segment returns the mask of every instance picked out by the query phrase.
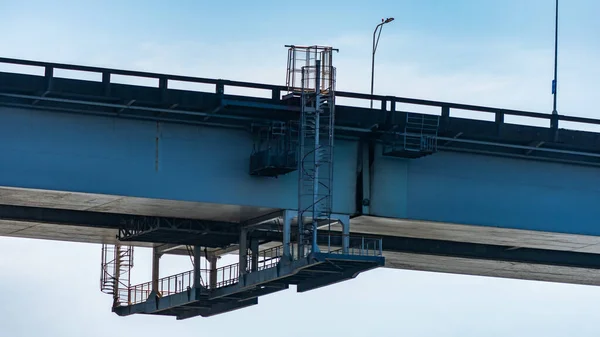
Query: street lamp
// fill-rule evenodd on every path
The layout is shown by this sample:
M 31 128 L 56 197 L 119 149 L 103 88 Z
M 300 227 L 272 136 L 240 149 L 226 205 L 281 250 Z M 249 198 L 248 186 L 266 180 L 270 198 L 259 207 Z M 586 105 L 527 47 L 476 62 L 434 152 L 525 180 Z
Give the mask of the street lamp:
M 372 60 L 371 84 L 371 98 L 370 107 L 372 110 L 373 106 L 373 100 L 372 95 L 373 97 L 374 77 L 374 59 L 376 50 L 378 45 L 379 37 L 380 37 L 383 25 L 393 21 L 395 19 L 393 18 L 388 18 L 386 19 L 382 19 L 382 22 L 377 25 L 374 31 L 373 36 Z M 379 34 L 377 35 L 377 39 L 375 39 L 378 30 L 379 30 Z

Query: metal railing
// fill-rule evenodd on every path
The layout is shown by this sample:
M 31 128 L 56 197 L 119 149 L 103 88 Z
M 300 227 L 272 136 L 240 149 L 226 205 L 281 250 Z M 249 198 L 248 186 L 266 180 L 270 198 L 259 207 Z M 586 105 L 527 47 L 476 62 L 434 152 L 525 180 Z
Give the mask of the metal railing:
M 349 243 L 349 247 L 347 255 L 364 256 L 383 256 L 383 252 L 382 239 L 380 238 L 349 236 L 348 239 Z M 327 235 L 319 234 L 319 248 L 321 253 L 343 254 L 342 244 L 344 236 L 335 234 Z M 304 245 L 304 252 L 298 252 L 298 244 L 295 242 L 290 244 L 290 251 L 292 260 L 296 260 L 307 256 L 311 253 L 312 245 Z M 280 255 L 283 255 L 283 246 L 278 246 L 282 250 Z
M 193 287 L 194 276 L 193 270 L 192 270 L 158 279 L 158 295 L 161 297 L 183 292 Z M 132 304 L 140 303 L 146 301 L 152 291 L 152 280 L 141 284 L 135 285 L 129 288 L 129 303 Z M 207 274 L 209 273 L 205 270 L 201 270 L 201 278 L 203 281 Z
M 211 269 L 200 269 L 200 284 L 209 289 L 216 289 L 238 283 L 240 274 L 239 263 L 236 263 L 217 268 L 214 277 L 211 273 Z M 191 289 L 194 285 L 194 271 L 190 270 L 182 273 L 172 275 L 158 279 L 157 283 L 158 289 L 158 296 L 163 297 L 183 292 Z M 382 239 L 363 237 L 349 237 L 349 244 L 348 255 L 363 256 L 382 256 Z M 120 288 L 119 293 L 123 299 L 127 299 L 127 303 L 131 305 L 147 301 L 152 291 L 153 283 L 154 282 L 150 281 L 126 288 Z M 283 255 L 283 245 L 278 246 L 259 251 L 257 258 L 258 262 L 256 271 L 260 271 L 276 267 Z M 343 254 L 342 248 L 336 248 L 342 245 L 343 235 L 331 235 L 327 237 L 329 243 L 323 250 L 326 252 L 334 254 Z M 291 244 L 290 251 L 297 259 L 296 244 Z M 251 255 L 248 258 L 248 272 L 251 272 Z
M 359 237 L 351 236 L 348 238 L 349 242 L 349 246 L 347 255 L 362 256 L 383 256 L 382 238 Z M 340 248 L 343 237 L 342 235 L 331 235 L 329 240 L 330 244 L 326 248 L 328 253 L 335 254 L 344 254 L 343 248 Z
M 234 263 L 236 264 L 232 264 L 218 268 L 217 267 L 216 274 L 216 281 L 214 289 L 223 287 L 234 284 L 239 282 L 239 263 Z M 209 281 L 208 288 L 212 288 Z
M 6 58 L 0 58 L 0 64 L 23 65 L 44 68 L 44 76 L 50 81 L 54 76 L 54 70 L 58 69 L 97 73 L 102 74 L 102 82 L 106 85 L 111 85 L 111 75 L 119 75 L 154 79 L 158 79 L 158 88 L 167 89 L 169 81 L 210 84 L 215 84 L 215 93 L 223 94 L 225 86 L 270 90 L 272 99 L 278 102 L 281 98 L 281 92 L 287 90 L 287 86 L 247 82 L 174 75 L 96 67 L 44 62 Z M 505 115 L 536 118 L 552 121 L 557 128 L 559 121 L 574 122 L 585 124 L 600 125 L 600 119 L 562 115 L 552 115 L 548 113 L 543 113 L 490 107 L 419 99 L 391 96 L 374 95 L 350 92 L 336 91 L 336 97 L 350 98 L 367 101 L 373 100 L 381 102 L 381 110 L 388 111 L 396 111 L 395 104 L 400 103 L 440 108 L 440 114 L 443 118 L 450 117 L 452 109 L 490 113 L 494 114 L 496 123 L 504 123 Z M 166 109 L 176 114 L 178 110 Z
M 211 273 L 210 269 L 200 269 L 200 284 L 209 289 L 216 289 L 235 284 L 239 281 L 239 263 L 234 263 L 216 269 L 215 275 L 211 280 Z M 191 270 L 181 273 L 158 279 L 158 295 L 162 297 L 180 293 L 186 291 L 194 286 L 194 271 Z M 129 289 L 125 288 L 119 290 L 122 295 L 127 296 L 129 305 L 140 303 L 146 301 L 149 297 L 152 290 L 152 281 L 147 282 L 132 286 Z M 283 254 L 283 246 L 277 246 L 260 251 L 258 255 L 258 271 L 275 267 Z M 251 258 L 249 255 L 248 262 L 249 267 L 251 262 Z
M 258 256 L 258 263 L 257 270 L 259 271 L 275 267 L 279 262 L 283 254 L 283 245 L 278 246 L 259 251 Z

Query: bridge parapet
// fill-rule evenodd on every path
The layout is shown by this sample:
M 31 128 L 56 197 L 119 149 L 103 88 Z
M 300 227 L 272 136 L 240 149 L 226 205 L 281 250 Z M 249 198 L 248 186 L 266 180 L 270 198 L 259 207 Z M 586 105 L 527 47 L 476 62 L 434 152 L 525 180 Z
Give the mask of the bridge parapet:
M 252 124 L 261 123 L 268 125 L 274 121 L 285 122 L 298 120 L 300 107 L 298 102 L 282 100 L 282 92 L 288 90 L 287 86 L 115 69 L 4 58 L 0 58 L 0 65 L 12 72 L 0 73 L 0 105 L 143 120 L 248 129 Z M 439 117 L 440 123 L 436 142 L 437 150 L 485 153 L 523 158 L 597 165 L 600 160 L 600 138 L 595 133 L 567 130 L 563 125 L 578 123 L 588 128 L 600 126 L 600 120 L 589 118 L 428 100 L 336 91 L 336 134 L 340 137 L 351 137 L 378 141 L 404 123 L 407 114 L 424 108 Z M 543 128 L 505 122 L 506 116 L 532 118 L 541 121 L 546 120 L 549 127 Z M 143 86 L 120 84 L 116 78 L 141 78 L 153 83 Z M 209 87 L 204 91 L 174 89 L 182 84 L 186 87 L 195 84 Z M 471 112 L 473 119 L 455 117 L 454 112 L 464 113 Z M 478 120 L 478 114 L 494 116 L 493 122 Z M 380 103 L 380 109 L 366 109 L 370 100 Z M 30 71 L 21 70 L 24 66 L 35 70 L 36 75 L 27 75 Z M 233 91 L 244 91 L 241 95 L 229 94 Z M 408 106 L 410 111 L 402 110 L 399 105 Z
M 157 84 L 145 86 L 163 90 L 175 90 L 170 86 L 171 82 L 178 82 L 214 85 L 213 94 L 225 95 L 225 88 L 232 87 L 270 91 L 270 95 L 254 95 L 250 94 L 245 96 L 258 99 L 266 96 L 275 101 L 281 101 L 281 92 L 290 89 L 286 86 L 251 82 L 207 78 L 108 68 L 57 63 L 7 58 L 0 57 L 0 63 L 11 73 L 31 73 L 32 68 L 36 69 L 39 75 L 29 75 L 28 79 L 35 78 L 32 84 L 39 88 L 43 87 L 47 94 L 40 98 L 40 101 L 52 102 L 52 95 L 47 95 L 54 91 L 59 92 L 63 89 L 71 89 L 66 84 L 70 78 L 76 77 L 70 81 L 80 81 L 81 76 L 91 78 L 95 74 L 100 74 L 103 88 L 101 95 L 110 95 L 110 86 L 119 84 L 114 82 L 115 76 L 148 79 Z M 443 121 L 452 117 L 451 110 L 459 110 L 494 114 L 494 122 L 503 123 L 506 116 L 529 117 L 548 121 L 550 126 L 552 119 L 561 122 L 572 122 L 595 125 L 600 125 L 600 120 L 591 118 L 563 115 L 553 115 L 544 113 L 447 102 L 392 96 L 377 95 L 340 91 L 336 91 L 336 97 L 352 99 L 360 103 L 343 106 L 358 108 L 364 106 L 371 100 L 378 102 L 382 111 L 395 112 L 397 104 L 409 104 L 413 105 L 439 108 L 439 113 Z M 14 81 L 3 81 L 1 88 L 3 92 L 20 84 Z M 150 108 L 133 104 L 129 106 L 122 106 L 132 110 Z M 66 74 L 56 76 L 56 70 L 71 71 L 70 77 Z M 169 112 L 180 112 L 175 108 L 165 109 Z M 75 72 L 80 72 L 80 76 L 73 76 Z M 23 66 L 28 67 L 29 71 L 24 71 Z M 77 102 L 81 104 L 94 104 L 91 102 L 85 103 Z

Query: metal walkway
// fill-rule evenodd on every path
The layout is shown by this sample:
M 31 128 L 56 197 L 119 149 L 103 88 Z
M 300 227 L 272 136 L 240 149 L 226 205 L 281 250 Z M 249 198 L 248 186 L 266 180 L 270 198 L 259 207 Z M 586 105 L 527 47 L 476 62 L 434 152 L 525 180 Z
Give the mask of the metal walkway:
M 381 239 L 371 239 L 359 238 L 351 240 L 353 244 L 345 254 L 342 248 L 330 249 L 323 247 L 324 252 L 309 253 L 299 258 L 286 259 L 283 254 L 283 245 L 260 251 L 257 261 L 248 261 L 251 266 L 249 273 L 241 273 L 240 264 L 236 263 L 218 268 L 192 270 L 159 279 L 157 283 L 157 291 L 153 291 L 153 281 L 131 286 L 127 291 L 128 295 L 127 304 L 114 307 L 112 311 L 122 316 L 134 314 L 149 314 L 175 316 L 178 320 L 198 316 L 206 317 L 258 304 L 258 297 L 286 289 L 295 284 L 298 292 L 304 292 L 354 278 L 360 273 L 384 265 Z

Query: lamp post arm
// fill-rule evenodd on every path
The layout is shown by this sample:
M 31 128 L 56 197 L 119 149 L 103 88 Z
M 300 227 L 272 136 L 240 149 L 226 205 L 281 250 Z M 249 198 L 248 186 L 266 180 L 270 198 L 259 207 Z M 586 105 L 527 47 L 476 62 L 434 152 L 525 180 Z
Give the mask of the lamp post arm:
M 378 44 L 381 33 L 383 26 L 385 23 L 383 22 L 379 24 L 378 24 L 375 29 L 373 35 L 373 46 L 372 53 L 375 54 Z M 379 29 L 379 34 L 377 35 L 377 39 L 375 39 L 375 35 L 377 34 L 377 30 Z
M 374 87 L 374 59 L 379 39 L 380 34 L 381 36 L 382 27 L 384 23 L 383 21 L 382 23 L 378 24 L 375 29 L 373 33 L 373 37 L 372 56 L 371 79 L 371 96 L 373 95 Z M 370 103 L 370 107 L 372 110 L 373 106 L 373 100 L 371 97 Z M 375 38 L 375 37 L 379 28 L 379 33 L 377 36 L 377 42 Z
M 372 110 L 373 106 L 373 97 L 372 99 L 374 88 L 374 61 L 375 55 L 378 45 L 379 40 L 382 30 L 384 24 L 388 23 L 393 21 L 395 19 L 392 17 L 388 17 L 388 18 L 384 20 L 382 18 L 382 22 L 377 25 L 373 33 L 372 55 L 371 78 L 371 94 L 370 107 Z M 376 33 L 379 29 L 379 33 L 378 34 Z M 376 37 L 377 34 L 377 38 Z

